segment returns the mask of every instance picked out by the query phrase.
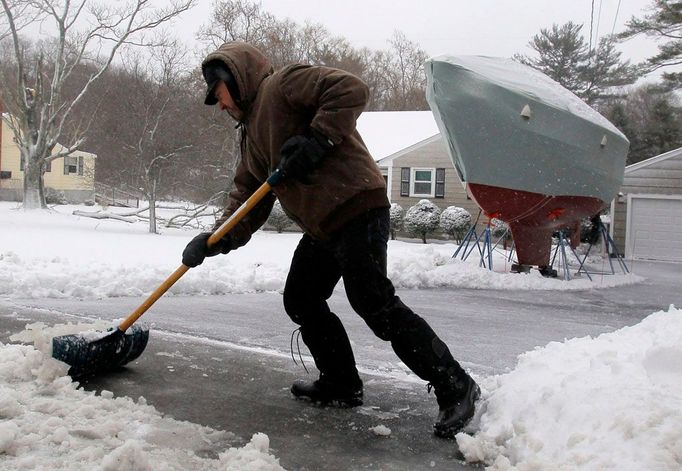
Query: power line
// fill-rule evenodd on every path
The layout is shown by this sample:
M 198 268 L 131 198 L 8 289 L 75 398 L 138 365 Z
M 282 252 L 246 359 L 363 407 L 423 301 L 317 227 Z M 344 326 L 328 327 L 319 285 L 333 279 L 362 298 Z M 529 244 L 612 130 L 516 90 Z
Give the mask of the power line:
M 619 0 L 618 3 L 616 13 L 614 19 L 611 35 L 613 35 L 614 34 L 618 16 L 620 7 L 621 5 L 621 0 Z
M 599 6 L 596 25 L 594 42 L 595 44 L 595 48 L 599 48 L 598 43 L 599 34 L 600 22 L 601 14 L 602 10 L 603 0 L 599 0 Z
M 589 51 L 591 54 L 592 48 L 593 31 L 594 17 L 594 0 L 592 0 L 591 3 L 590 27 L 589 42 Z

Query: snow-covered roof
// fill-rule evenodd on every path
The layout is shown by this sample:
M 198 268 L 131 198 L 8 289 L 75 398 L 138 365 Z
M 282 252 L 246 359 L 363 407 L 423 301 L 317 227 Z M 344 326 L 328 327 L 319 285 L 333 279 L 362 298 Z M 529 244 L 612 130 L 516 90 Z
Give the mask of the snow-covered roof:
M 681 147 L 664 153 L 636 163 L 626 166 L 624 172 L 626 175 L 640 169 L 668 159 L 673 158 L 679 157 L 682 153 L 682 147 Z
M 361 114 L 357 122 L 357 128 L 375 161 L 377 161 L 433 136 L 439 134 L 438 127 L 431 111 L 386 111 L 384 112 L 365 112 Z

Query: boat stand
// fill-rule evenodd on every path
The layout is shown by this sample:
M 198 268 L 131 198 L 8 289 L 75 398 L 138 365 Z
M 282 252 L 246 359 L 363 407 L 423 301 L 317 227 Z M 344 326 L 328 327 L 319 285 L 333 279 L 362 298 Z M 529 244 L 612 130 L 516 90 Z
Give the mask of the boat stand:
M 601 237 L 601 243 L 603 243 L 604 252 L 609 262 L 610 272 L 599 272 L 591 271 L 592 274 L 602 275 L 615 274 L 615 270 L 612 258 L 616 259 L 623 274 L 628 274 L 630 272 L 621 253 L 619 251 L 614 241 L 610 235 L 605 225 L 599 219 L 598 224 Z M 581 271 L 589 275 L 587 270 L 584 265 L 585 262 L 591 250 L 595 244 L 591 243 L 588 248 L 580 264 L 579 271 L 575 274 L 580 274 Z
M 492 241 L 492 233 L 490 219 L 484 229 L 479 236 L 476 230 L 477 224 L 480 218 L 482 212 L 480 209 L 476 219 L 452 256 L 454 259 L 461 251 L 461 260 L 466 260 L 476 247 L 478 250 L 480 258 L 479 266 L 493 270 L 493 251 L 495 251 L 500 241 L 505 238 L 510 228 L 506 229 L 502 236 L 500 236 L 493 246 Z M 513 247 L 508 259 L 510 260 L 513 252 Z
M 582 262 L 576 251 L 572 248 L 564 230 L 558 231 L 558 242 L 553 254 L 550 266 L 550 268 L 553 268 L 558 256 L 557 271 L 563 271 L 563 279 L 569 281 L 571 278 L 570 270 L 568 262 L 567 247 L 575 257 L 580 265 L 580 268 L 576 274 L 580 273 L 584 259 Z M 583 269 L 584 272 L 591 281 L 593 281 L 589 273 Z
M 476 219 L 470 227 L 465 236 L 460 243 L 458 247 L 454 253 L 451 258 L 455 258 L 462 250 L 461 260 L 465 260 L 470 252 L 469 247 L 470 244 L 478 244 L 479 237 L 476 231 L 477 224 L 480 218 L 482 212 L 480 209 L 476 218 Z

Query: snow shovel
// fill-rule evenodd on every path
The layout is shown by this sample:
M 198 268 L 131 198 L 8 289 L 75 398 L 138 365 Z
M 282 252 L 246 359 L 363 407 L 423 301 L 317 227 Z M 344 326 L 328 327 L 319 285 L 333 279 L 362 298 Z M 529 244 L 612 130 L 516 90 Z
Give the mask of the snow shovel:
M 70 365 L 68 374 L 74 378 L 84 377 L 122 366 L 139 357 L 146 347 L 149 336 L 149 329 L 145 326 L 133 325 L 166 291 L 191 268 L 182 264 L 131 314 L 117 326 L 104 331 L 91 331 L 54 337 L 52 343 L 54 358 Z M 278 183 L 283 176 L 278 168 L 257 191 L 239 207 L 209 238 L 207 242 L 210 247 L 223 237 L 269 193 L 272 187 Z

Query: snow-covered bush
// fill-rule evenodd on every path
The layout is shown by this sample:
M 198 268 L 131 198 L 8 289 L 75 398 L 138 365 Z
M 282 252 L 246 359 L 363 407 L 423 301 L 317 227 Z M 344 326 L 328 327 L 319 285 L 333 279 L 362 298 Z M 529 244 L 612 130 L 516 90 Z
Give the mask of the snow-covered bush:
M 470 226 L 472 221 L 472 216 L 466 209 L 454 206 L 449 206 L 440 214 L 440 227 L 443 232 L 451 236 L 457 241 L 461 241 L 464 237 Z
M 404 219 L 404 229 L 410 234 L 421 237 L 423 243 L 426 243 L 426 236 L 434 231 L 438 228 L 440 221 L 440 209 L 427 199 L 422 199 L 415 205 L 409 208 Z
M 394 241 L 396 237 L 396 232 L 402 229 L 403 225 L 403 220 L 404 210 L 400 205 L 396 203 L 392 203 L 390 209 L 390 229 L 391 237 Z
M 591 244 L 593 245 L 598 243 L 601 237 L 600 216 L 596 215 L 591 218 L 586 218 L 581 221 L 580 238 L 580 242 Z
M 289 226 L 293 223 L 284 211 L 279 201 L 280 200 L 276 200 L 267 221 L 267 224 L 272 227 L 280 233 Z
M 68 203 L 66 198 L 64 192 L 50 187 L 45 187 L 45 199 L 47 204 L 63 205 Z

